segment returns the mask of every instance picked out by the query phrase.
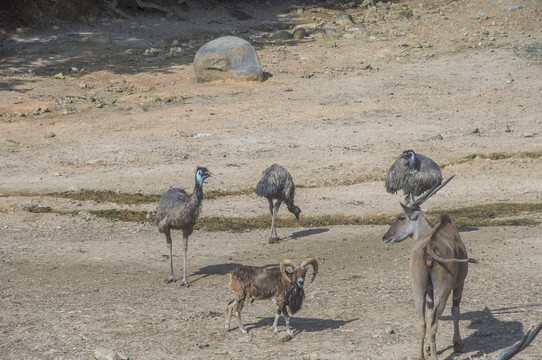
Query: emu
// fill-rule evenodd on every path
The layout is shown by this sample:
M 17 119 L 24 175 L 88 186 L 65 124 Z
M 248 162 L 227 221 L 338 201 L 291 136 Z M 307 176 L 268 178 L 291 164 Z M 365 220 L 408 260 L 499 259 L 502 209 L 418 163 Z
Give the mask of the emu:
M 442 180 L 442 174 L 438 165 L 431 159 L 424 155 L 415 153 L 413 150 L 405 150 L 392 165 L 388 171 L 385 184 L 387 192 L 394 194 L 400 190 L 404 191 L 406 204 L 409 204 L 411 196 L 419 196 L 436 185 L 438 186 Z
M 277 164 L 274 164 L 263 171 L 262 176 L 255 189 L 255 193 L 260 196 L 267 198 L 269 203 L 269 209 L 272 216 L 270 243 L 274 243 L 278 242 L 278 238 L 275 225 L 276 215 L 283 201 L 285 202 L 289 211 L 299 220 L 301 209 L 294 204 L 295 186 L 292 178 L 289 172 L 283 167 Z M 272 203 L 275 198 L 276 200 L 275 204 Z
M 292 337 L 294 335 L 290 329 L 290 318 L 287 309 L 293 314 L 300 310 L 304 297 L 304 287 L 306 272 L 312 269 L 312 273 L 311 284 L 318 272 L 318 263 L 314 257 L 308 257 L 299 265 L 294 261 L 290 259 L 284 259 L 280 264 L 280 268 L 265 268 L 253 266 L 242 266 L 228 272 L 230 276 L 230 285 L 235 297 L 227 306 L 226 330 L 230 331 L 231 318 L 232 312 L 234 307 L 240 331 L 244 334 L 247 332 L 243 326 L 241 318 L 241 314 L 245 301 L 249 301 L 271 299 L 276 307 L 276 313 L 273 326 L 274 332 L 278 332 L 278 323 L 281 313 L 285 320 L 287 333 Z
M 429 345 L 431 360 L 437 360 L 436 343 L 436 336 L 438 320 L 445 308 L 448 297 L 453 292 L 452 314 L 454 325 L 453 345 L 455 351 L 462 351 L 463 346 L 459 330 L 460 306 L 464 284 L 468 271 L 468 263 L 477 263 L 477 260 L 467 257 L 467 251 L 458 231 L 449 215 L 442 215 L 438 223 L 434 226 L 421 211 L 420 205 L 451 180 L 453 176 L 440 185 L 436 186 L 423 196 L 417 199 L 410 207 L 402 204 L 403 210 L 383 237 L 383 241 L 388 245 L 392 245 L 409 237 L 413 237 L 414 241 L 411 249 L 409 265 L 411 274 L 413 280 L 412 284 L 416 310 L 418 318 L 419 352 L 419 359 L 425 359 L 424 350 L 424 341 L 427 334 Z M 426 316 L 429 321 L 426 325 Z
M 192 234 L 194 226 L 200 214 L 202 205 L 203 195 L 203 191 L 202 186 L 205 179 L 212 176 L 208 169 L 204 167 L 197 167 L 195 174 L 195 187 L 190 197 L 185 190 L 178 188 L 171 188 L 162 196 L 157 207 L 156 222 L 160 233 L 164 233 L 169 247 L 170 271 L 168 283 L 176 281 L 173 274 L 173 265 L 172 246 L 171 229 L 180 229 L 183 233 L 183 248 L 184 252 L 183 271 L 183 279 L 182 284 L 188 287 L 189 285 L 186 274 L 186 259 L 188 243 L 188 236 Z

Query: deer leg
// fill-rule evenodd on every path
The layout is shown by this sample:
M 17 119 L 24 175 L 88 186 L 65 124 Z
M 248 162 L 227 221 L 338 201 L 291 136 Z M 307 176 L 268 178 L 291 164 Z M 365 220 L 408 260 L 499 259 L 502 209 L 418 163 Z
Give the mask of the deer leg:
M 187 281 L 186 268 L 187 251 L 188 243 L 188 236 L 187 236 L 183 234 L 183 278 L 182 285 L 185 285 L 188 289 L 189 285 L 188 280 Z
M 454 327 L 453 344 L 455 352 L 463 352 L 463 347 L 462 340 L 460 334 L 459 328 L 460 310 L 460 304 L 462 296 L 463 284 L 457 288 L 453 290 L 452 314 L 454 323 Z
M 415 293 L 414 298 L 415 302 L 415 306 L 418 319 L 418 328 L 417 326 L 419 341 L 419 360 L 425 360 L 424 349 L 424 344 L 426 332 L 425 307 L 425 289 L 419 289 L 419 291 Z
M 437 360 L 436 340 L 436 336 L 438 325 L 438 321 L 443 312 L 444 311 L 449 294 L 449 290 L 439 291 L 437 290 L 435 295 L 434 302 L 434 307 L 433 311 L 429 320 L 428 335 L 428 339 L 430 343 L 431 349 L 431 360 Z
M 174 278 L 173 269 L 173 263 L 172 244 L 172 240 L 169 229 L 168 228 L 165 232 L 166 240 L 169 250 L 170 270 L 169 278 L 164 281 L 167 283 L 175 282 L 177 280 Z
M 426 300 L 426 316 L 425 314 L 426 319 L 429 319 L 433 310 L 434 305 L 433 298 L 433 289 L 429 288 L 427 289 Z M 428 343 L 426 349 L 426 355 L 430 355 L 431 348 Z

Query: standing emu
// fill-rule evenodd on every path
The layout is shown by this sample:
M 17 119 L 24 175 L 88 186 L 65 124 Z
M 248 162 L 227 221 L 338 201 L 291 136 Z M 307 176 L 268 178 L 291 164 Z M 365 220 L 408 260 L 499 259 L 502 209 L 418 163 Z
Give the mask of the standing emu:
M 271 233 L 269 243 L 276 243 L 278 239 L 275 226 L 275 221 L 276 215 L 282 202 L 286 203 L 289 211 L 295 215 L 297 220 L 299 220 L 300 208 L 294 204 L 295 186 L 292 178 L 289 172 L 283 167 L 277 164 L 274 164 L 263 171 L 261 179 L 256 186 L 255 193 L 268 199 L 270 212 L 272 216 Z M 276 203 L 273 205 L 273 199 L 276 199 Z
M 186 274 L 186 260 L 188 241 L 188 236 L 192 234 L 194 226 L 200 214 L 202 205 L 203 195 L 202 185 L 205 179 L 212 176 L 208 169 L 204 167 L 197 167 L 195 175 L 195 185 L 192 196 L 189 196 L 185 190 L 178 188 L 172 188 L 165 193 L 160 200 L 158 205 L 156 217 L 156 223 L 160 232 L 165 234 L 167 243 L 169 247 L 170 273 L 167 283 L 175 281 L 173 273 L 172 240 L 170 232 L 171 229 L 181 229 L 183 233 L 183 247 L 184 251 L 183 274 L 183 279 L 182 284 L 189 287 Z
M 385 184 L 387 192 L 394 194 L 399 190 L 403 190 L 405 197 L 405 202 L 409 204 L 411 196 L 418 196 L 442 182 L 442 174 L 440 168 L 433 160 L 426 156 L 421 154 L 417 154 L 412 150 L 405 150 L 388 170 Z

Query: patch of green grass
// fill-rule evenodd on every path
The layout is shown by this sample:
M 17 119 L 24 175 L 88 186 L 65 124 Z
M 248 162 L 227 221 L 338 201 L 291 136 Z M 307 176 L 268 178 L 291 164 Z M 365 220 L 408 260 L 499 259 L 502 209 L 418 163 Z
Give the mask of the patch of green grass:
M 516 48 L 515 51 L 516 56 L 530 60 L 542 60 L 542 43 L 534 43 L 520 48 Z

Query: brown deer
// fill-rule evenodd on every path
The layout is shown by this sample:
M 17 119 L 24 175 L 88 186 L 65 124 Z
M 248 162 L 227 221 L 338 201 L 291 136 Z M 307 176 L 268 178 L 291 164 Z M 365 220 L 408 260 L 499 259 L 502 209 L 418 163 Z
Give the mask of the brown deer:
M 460 307 L 464 282 L 468 272 L 468 263 L 476 263 L 476 259 L 468 258 L 465 246 L 455 225 L 448 215 L 442 215 L 438 223 L 434 226 L 421 211 L 420 205 L 433 195 L 451 180 L 453 176 L 446 181 L 430 190 L 408 206 L 401 204 L 403 210 L 383 237 L 383 241 L 389 245 L 402 241 L 409 237 L 413 237 L 414 241 L 410 254 L 410 269 L 416 310 L 418 318 L 418 333 L 420 338 L 419 353 L 419 359 L 425 359 L 424 350 L 424 340 L 427 335 L 430 347 L 430 359 L 437 360 L 436 341 L 437 323 L 444 310 L 449 295 L 453 291 L 452 315 L 454 323 L 454 329 L 453 342 L 455 351 L 462 351 L 463 347 L 459 329 Z M 430 324 L 426 324 L 426 306 L 427 308 L 427 318 Z

